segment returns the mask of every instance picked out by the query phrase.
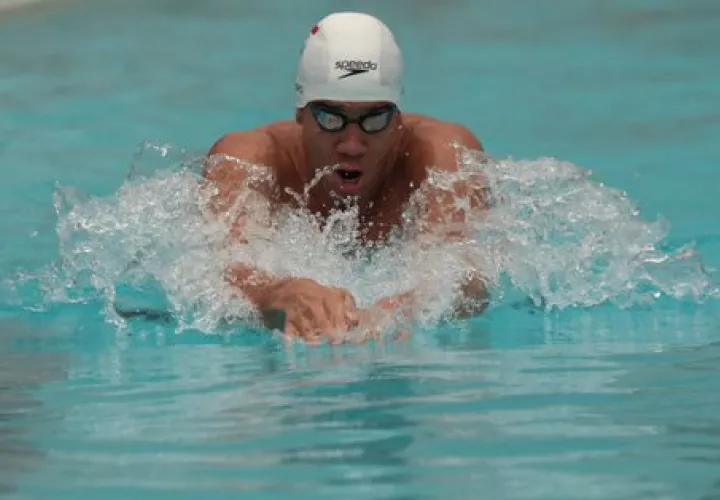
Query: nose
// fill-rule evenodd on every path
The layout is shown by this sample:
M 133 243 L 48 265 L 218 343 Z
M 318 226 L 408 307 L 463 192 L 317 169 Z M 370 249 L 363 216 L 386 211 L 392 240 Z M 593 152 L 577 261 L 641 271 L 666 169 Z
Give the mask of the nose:
M 365 154 L 367 147 L 363 137 L 363 133 L 356 124 L 350 124 L 343 132 L 343 134 L 339 142 L 337 143 L 336 150 L 339 154 L 350 157 L 359 157 Z

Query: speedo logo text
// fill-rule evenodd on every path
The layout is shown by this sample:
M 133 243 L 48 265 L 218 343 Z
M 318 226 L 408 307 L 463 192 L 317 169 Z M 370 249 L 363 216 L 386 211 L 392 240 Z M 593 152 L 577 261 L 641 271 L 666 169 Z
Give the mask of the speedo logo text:
M 336 69 L 347 72 L 339 77 L 340 79 L 368 72 L 377 70 L 378 64 L 369 60 L 364 61 L 360 60 L 340 60 L 335 62 Z

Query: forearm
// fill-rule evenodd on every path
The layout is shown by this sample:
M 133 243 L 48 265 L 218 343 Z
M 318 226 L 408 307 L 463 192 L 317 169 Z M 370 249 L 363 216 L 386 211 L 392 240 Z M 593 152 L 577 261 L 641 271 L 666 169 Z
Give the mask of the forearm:
M 487 308 L 489 301 L 489 295 L 485 279 L 479 274 L 471 270 L 460 288 L 454 304 L 454 311 L 457 318 L 466 319 L 481 314 Z
M 460 319 L 466 319 L 482 313 L 487 307 L 489 300 L 489 295 L 485 280 L 476 272 L 470 271 L 459 288 L 453 304 L 453 315 Z M 421 306 L 422 301 L 428 300 L 427 293 L 418 288 L 394 295 L 380 300 L 377 304 L 382 310 L 390 310 L 401 314 L 408 319 L 414 317 Z
M 272 330 L 277 330 L 293 335 L 300 335 L 312 340 L 319 335 L 328 335 L 333 336 L 357 324 L 359 320 L 352 294 L 345 289 L 323 285 L 312 279 L 273 275 L 250 265 L 239 263 L 229 268 L 226 273 L 226 279 L 231 285 L 255 306 L 265 326 Z
M 276 276 L 252 266 L 246 264 L 238 263 L 228 268 L 225 273 L 225 277 L 226 281 L 257 307 L 261 307 L 267 294 L 281 283 L 288 278 Z

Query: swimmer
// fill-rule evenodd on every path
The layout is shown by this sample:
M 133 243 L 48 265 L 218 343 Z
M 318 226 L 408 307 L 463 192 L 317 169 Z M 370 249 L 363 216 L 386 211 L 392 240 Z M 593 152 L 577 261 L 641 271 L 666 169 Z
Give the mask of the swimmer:
M 353 201 L 358 208 L 362 243 L 382 242 L 393 228 L 402 224 L 402 213 L 414 191 L 425 183 L 432 170 L 452 172 L 458 171 L 458 146 L 482 152 L 481 142 L 464 126 L 400 111 L 400 102 L 403 91 L 403 60 L 393 34 L 383 22 L 367 14 L 344 12 L 327 16 L 310 29 L 301 54 L 295 85 L 296 109 L 294 120 L 276 122 L 253 130 L 228 133 L 213 144 L 208 153 L 208 159 L 222 158 L 226 161 L 208 161 L 203 175 L 216 192 L 212 207 L 218 214 L 227 213 L 248 175 L 236 159 L 268 169 L 272 183 L 253 186 L 275 206 L 305 208 L 323 218 L 344 199 Z M 367 327 L 368 310 L 411 315 L 418 298 L 418 289 L 382 299 L 365 311 L 359 310 L 349 290 L 326 286 L 308 277 L 274 277 L 251 266 L 238 264 L 227 270 L 227 280 L 258 308 L 268 326 L 276 312 L 282 312 L 284 334 L 311 342 L 340 340 L 348 330 Z M 454 205 L 455 194 L 468 197 L 476 210 L 486 210 L 483 187 L 460 182 L 454 191 L 432 192 L 418 221 L 419 233 L 457 239 L 466 214 Z M 488 302 L 484 279 L 470 266 L 459 292 L 457 316 L 466 317 L 480 313 Z M 302 193 L 319 171 L 330 165 L 335 169 L 309 190 L 306 207 L 298 207 L 298 201 L 287 192 Z M 244 216 L 240 215 L 233 225 L 232 236 L 242 242 Z M 452 222 L 454 230 L 445 229 Z

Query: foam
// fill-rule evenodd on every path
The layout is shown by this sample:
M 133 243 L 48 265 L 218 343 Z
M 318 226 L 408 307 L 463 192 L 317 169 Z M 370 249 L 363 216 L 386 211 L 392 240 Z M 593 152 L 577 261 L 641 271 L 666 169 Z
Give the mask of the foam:
M 56 193 L 60 261 L 52 268 L 23 280 L 36 281 L 44 292 L 44 303 L 101 301 L 109 320 L 122 324 L 113 309 L 118 304 L 170 310 L 181 330 L 190 328 L 212 333 L 229 317 L 255 321 L 250 304 L 234 296 L 223 278 L 224 268 L 234 262 L 245 262 L 276 274 L 309 277 L 328 285 L 349 288 L 362 306 L 407 289 L 424 289 L 425 302 L 416 323 L 431 326 L 445 319 L 467 262 L 481 271 L 490 284 L 493 297 L 492 308 L 518 300 L 527 300 L 539 309 L 556 310 L 610 305 L 618 308 L 647 307 L 663 299 L 699 303 L 718 296 L 718 288 L 691 243 L 673 248 L 667 242 L 669 227 L 662 221 L 646 221 L 627 194 L 594 181 L 588 172 L 572 164 L 550 158 L 521 161 L 492 159 L 469 151 L 462 151 L 459 174 L 431 177 L 429 185 L 442 189 L 483 176 L 492 192 L 494 205 L 488 214 L 471 218 L 472 236 L 466 243 L 413 242 L 412 231 L 398 231 L 388 244 L 366 253 L 353 238 L 358 226 L 353 207 L 333 213 L 324 228 L 306 210 L 282 210 L 270 230 L 257 222 L 269 216 L 267 210 L 257 210 L 257 221 L 250 218 L 247 245 L 226 245 L 229 220 L 210 218 L 204 208 L 211 194 L 200 180 L 199 163 L 173 147 L 145 145 L 127 182 L 110 197 L 96 198 L 62 186 Z M 414 210 L 423 204 L 421 189 L 404 216 L 411 228 Z M 248 191 L 241 203 L 257 205 L 262 202 Z M 247 165 L 253 178 L 264 170 Z M 163 166 L 148 173 L 142 169 L 149 164 Z

